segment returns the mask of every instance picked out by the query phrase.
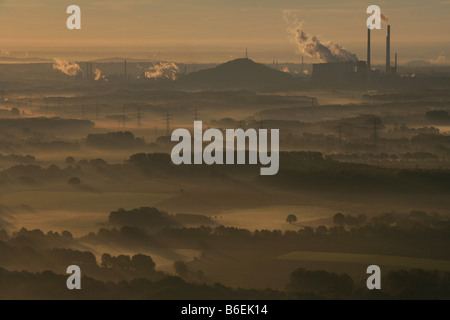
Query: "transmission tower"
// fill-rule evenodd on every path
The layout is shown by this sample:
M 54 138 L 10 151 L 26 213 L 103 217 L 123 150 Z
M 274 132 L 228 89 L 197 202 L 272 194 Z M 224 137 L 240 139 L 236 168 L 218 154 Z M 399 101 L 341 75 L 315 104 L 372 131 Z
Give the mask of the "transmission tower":
M 137 108 L 138 108 L 137 123 L 137 127 L 140 128 L 141 128 L 141 112 L 140 105 L 138 105 Z
M 166 136 L 170 136 L 170 115 L 168 111 L 166 114 L 165 120 L 166 124 Z
M 195 108 L 194 117 L 194 121 L 198 121 L 198 112 L 197 108 Z
M 125 105 L 123 105 L 123 108 L 122 121 L 123 128 L 125 128 L 126 122 L 125 107 Z

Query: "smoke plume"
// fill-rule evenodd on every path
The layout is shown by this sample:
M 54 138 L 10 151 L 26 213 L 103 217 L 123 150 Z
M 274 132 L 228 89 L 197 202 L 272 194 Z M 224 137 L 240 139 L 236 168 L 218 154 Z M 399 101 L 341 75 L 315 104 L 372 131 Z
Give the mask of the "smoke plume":
M 297 46 L 298 52 L 307 57 L 316 57 L 322 62 L 357 62 L 358 60 L 356 55 L 346 50 L 339 45 L 330 41 L 328 42 L 323 42 L 316 36 L 308 34 L 303 28 L 303 22 L 298 20 L 297 16 L 287 13 L 285 13 L 284 19 L 288 26 L 289 40 Z
M 103 75 L 101 70 L 97 68 L 96 68 L 94 72 L 95 77 L 94 78 L 95 81 L 104 80 L 104 81 L 108 81 L 108 79 L 104 76 L 106 75 Z
M 430 63 L 435 64 L 445 64 L 446 62 L 446 58 L 443 52 L 441 52 L 441 53 L 436 59 L 432 59 L 431 58 Z
M 157 64 L 155 64 L 148 69 L 144 74 L 146 78 L 151 79 L 163 79 L 176 80 L 177 78 L 177 73 L 179 72 L 179 68 L 175 63 L 165 62 L 161 62 Z
M 59 59 L 55 59 L 54 58 L 55 62 L 53 65 L 53 70 L 58 70 L 69 76 L 76 76 L 82 74 L 82 71 L 78 63 L 71 62 L 64 60 Z

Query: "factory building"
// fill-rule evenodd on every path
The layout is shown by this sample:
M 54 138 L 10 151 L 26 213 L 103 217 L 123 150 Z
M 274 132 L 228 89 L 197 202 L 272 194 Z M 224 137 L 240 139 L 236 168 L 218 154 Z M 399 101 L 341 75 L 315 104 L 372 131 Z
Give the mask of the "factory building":
M 360 83 L 369 82 L 376 79 L 379 79 L 382 75 L 380 71 L 372 69 L 371 64 L 371 30 L 368 28 L 367 39 L 367 61 L 351 61 L 313 64 L 312 81 L 324 83 L 339 83 L 346 82 L 353 83 L 357 82 Z M 391 27 L 389 24 L 387 28 L 386 47 L 386 55 L 385 76 L 397 74 L 397 54 L 395 54 L 395 66 L 391 68 Z
M 343 81 L 350 78 L 353 73 L 355 73 L 356 66 L 354 62 L 337 62 L 335 63 L 325 63 L 313 64 L 312 81 L 329 82 Z

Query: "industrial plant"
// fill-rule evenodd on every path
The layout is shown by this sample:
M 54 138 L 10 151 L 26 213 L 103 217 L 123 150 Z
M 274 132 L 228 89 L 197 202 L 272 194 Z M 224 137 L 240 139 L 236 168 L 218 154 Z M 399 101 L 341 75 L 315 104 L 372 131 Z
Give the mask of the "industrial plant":
M 391 67 L 391 26 L 387 25 L 386 50 L 386 61 L 384 74 L 379 70 L 372 68 L 371 61 L 371 29 L 367 28 L 367 61 L 360 60 L 319 63 L 313 65 L 312 81 L 315 82 L 327 83 L 328 84 L 338 82 L 352 82 L 365 83 L 376 82 L 393 76 L 397 74 L 397 53 L 395 53 L 395 63 L 394 67 Z

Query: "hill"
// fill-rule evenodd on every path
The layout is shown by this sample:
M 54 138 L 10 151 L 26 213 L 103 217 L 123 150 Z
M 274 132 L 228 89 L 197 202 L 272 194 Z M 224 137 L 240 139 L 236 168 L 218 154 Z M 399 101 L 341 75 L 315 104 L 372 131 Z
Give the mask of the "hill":
M 202 70 L 197 72 L 191 73 L 184 77 L 178 80 L 178 84 L 201 88 L 215 88 L 219 89 L 230 88 L 271 88 L 290 87 L 294 88 L 299 85 L 299 80 L 287 73 L 279 71 L 258 63 L 246 58 L 241 58 L 224 63 L 214 68 Z

